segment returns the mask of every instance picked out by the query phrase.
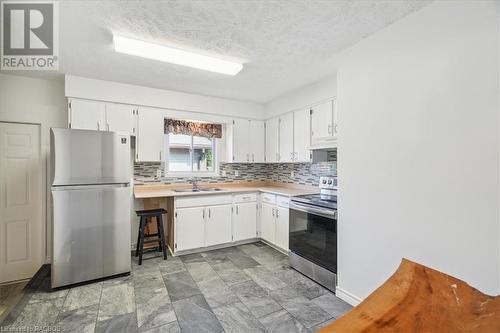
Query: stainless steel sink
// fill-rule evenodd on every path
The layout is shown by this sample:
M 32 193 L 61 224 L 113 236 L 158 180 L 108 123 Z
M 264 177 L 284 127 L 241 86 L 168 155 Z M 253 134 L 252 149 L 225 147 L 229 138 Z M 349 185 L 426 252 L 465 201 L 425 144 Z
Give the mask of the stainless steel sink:
M 223 191 L 223 189 L 219 188 L 200 188 L 199 191 L 213 192 L 218 191 Z
M 219 188 L 200 188 L 196 189 L 190 188 L 181 188 L 177 189 L 172 189 L 172 191 L 177 192 L 190 192 L 194 193 L 199 192 L 208 192 L 223 191 L 223 189 Z
M 193 189 L 189 188 L 191 189 L 172 189 L 172 191 L 177 192 L 200 192 L 200 190 L 198 189 Z

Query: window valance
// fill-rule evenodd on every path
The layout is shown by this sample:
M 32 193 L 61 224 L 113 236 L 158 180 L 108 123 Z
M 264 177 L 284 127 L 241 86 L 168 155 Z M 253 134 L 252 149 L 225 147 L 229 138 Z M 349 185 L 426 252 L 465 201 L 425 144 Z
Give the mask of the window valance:
M 222 125 L 220 124 L 203 123 L 193 122 L 182 120 L 168 119 L 164 119 L 164 130 L 165 134 L 171 133 L 176 134 L 192 135 L 204 137 L 209 138 L 222 138 Z

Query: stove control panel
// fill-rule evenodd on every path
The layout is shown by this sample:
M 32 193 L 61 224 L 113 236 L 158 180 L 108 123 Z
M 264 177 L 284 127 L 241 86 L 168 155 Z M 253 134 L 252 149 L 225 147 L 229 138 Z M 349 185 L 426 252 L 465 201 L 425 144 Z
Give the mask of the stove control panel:
M 337 188 L 337 177 L 320 177 L 320 180 L 319 185 L 320 189 L 327 189 L 336 190 Z

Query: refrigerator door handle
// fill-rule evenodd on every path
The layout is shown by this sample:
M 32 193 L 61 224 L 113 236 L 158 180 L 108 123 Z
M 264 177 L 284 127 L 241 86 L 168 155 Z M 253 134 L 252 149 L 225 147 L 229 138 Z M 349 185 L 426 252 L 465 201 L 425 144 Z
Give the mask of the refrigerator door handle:
M 74 190 L 95 189 L 115 188 L 126 187 L 130 187 L 130 183 L 121 183 L 119 184 L 113 184 L 83 185 L 68 185 L 56 186 L 52 186 L 51 190 L 54 191 L 63 191 Z

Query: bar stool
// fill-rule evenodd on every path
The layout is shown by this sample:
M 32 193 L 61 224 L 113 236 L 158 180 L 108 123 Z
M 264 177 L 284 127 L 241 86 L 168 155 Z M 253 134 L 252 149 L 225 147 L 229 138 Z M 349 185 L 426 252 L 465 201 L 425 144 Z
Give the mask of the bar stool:
M 163 251 L 163 256 L 165 261 L 167 258 L 167 251 L 165 243 L 165 237 L 163 225 L 163 220 L 162 215 L 167 213 L 166 209 L 156 209 L 142 210 L 136 211 L 136 215 L 140 217 L 140 222 L 136 249 L 135 256 L 139 256 L 139 265 L 142 265 L 142 258 L 144 250 L 144 244 L 158 242 L 159 247 L 158 248 L 159 251 Z M 157 224 L 157 233 L 153 234 L 145 234 L 145 229 L 147 225 L 153 217 L 156 218 Z M 155 239 L 144 239 L 152 237 L 158 237 Z

